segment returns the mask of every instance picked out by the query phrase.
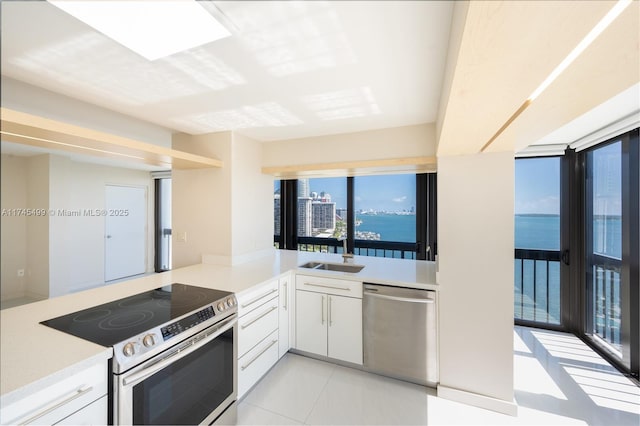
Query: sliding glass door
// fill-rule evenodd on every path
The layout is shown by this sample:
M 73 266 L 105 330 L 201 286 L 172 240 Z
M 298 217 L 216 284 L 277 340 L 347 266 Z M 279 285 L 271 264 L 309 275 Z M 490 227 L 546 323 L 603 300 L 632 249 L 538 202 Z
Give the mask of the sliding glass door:
M 620 300 L 621 282 L 620 277 L 622 257 L 622 198 L 621 175 L 621 142 L 619 141 L 593 150 L 587 153 L 586 239 L 587 304 L 587 332 L 620 358 L 621 356 L 621 321 L 622 313 Z
M 640 357 L 638 343 L 640 332 L 639 317 L 640 299 L 638 262 L 640 257 L 638 245 L 640 216 L 639 211 L 639 166 L 638 129 L 590 149 L 584 155 L 585 178 L 584 209 L 585 213 L 584 268 L 585 285 L 584 300 L 585 311 L 584 335 L 612 360 L 637 377 Z

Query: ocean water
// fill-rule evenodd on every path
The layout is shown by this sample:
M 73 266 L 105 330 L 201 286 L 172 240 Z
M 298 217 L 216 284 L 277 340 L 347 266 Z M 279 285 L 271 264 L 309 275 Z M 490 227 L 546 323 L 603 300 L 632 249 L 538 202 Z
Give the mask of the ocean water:
M 555 324 L 560 324 L 560 262 L 527 260 L 515 259 L 514 268 L 515 272 L 514 281 L 514 316 L 518 318 Z M 560 250 L 560 223 L 559 216 L 553 215 L 515 215 L 515 247 L 525 249 Z M 593 252 L 616 258 L 621 258 L 621 217 L 596 217 L 593 221 Z M 607 295 L 612 289 L 614 294 L 613 305 L 613 311 L 619 304 L 619 293 L 616 289 L 619 284 L 619 276 L 614 274 L 614 282 L 604 283 Z M 616 312 L 610 312 L 611 322 L 608 326 L 613 330 L 618 329 Z M 614 330 L 613 345 L 619 340 L 619 333 Z M 603 322 L 600 318 L 596 321 Z
M 357 214 L 355 219 L 361 223 L 355 230 L 362 232 L 371 232 L 380 234 L 380 241 L 407 242 L 416 242 L 416 215 L 395 215 L 391 214 L 361 215 Z
M 560 250 L 560 218 L 556 215 L 515 215 L 515 248 L 551 250 Z M 622 250 L 621 237 L 621 219 L 618 215 L 604 218 L 594 218 L 593 225 L 593 252 L 620 259 Z

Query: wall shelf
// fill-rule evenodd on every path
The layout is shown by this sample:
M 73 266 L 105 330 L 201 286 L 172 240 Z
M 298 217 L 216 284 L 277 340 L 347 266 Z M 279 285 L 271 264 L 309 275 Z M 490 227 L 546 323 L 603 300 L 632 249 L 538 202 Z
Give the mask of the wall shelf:
M 288 178 L 311 177 L 344 176 L 352 176 L 376 174 L 401 173 L 419 173 L 436 172 L 437 160 L 435 156 L 428 156 L 424 157 L 412 157 L 372 160 L 323 163 L 286 166 L 262 167 L 262 173 L 272 175 L 276 177 L 284 179 Z
M 185 169 L 218 168 L 223 167 L 223 162 L 218 159 L 193 154 L 90 129 L 5 108 L 0 108 L 0 133 L 3 141 L 16 143 L 48 149 L 107 158 L 113 158 L 164 167 L 168 169 Z

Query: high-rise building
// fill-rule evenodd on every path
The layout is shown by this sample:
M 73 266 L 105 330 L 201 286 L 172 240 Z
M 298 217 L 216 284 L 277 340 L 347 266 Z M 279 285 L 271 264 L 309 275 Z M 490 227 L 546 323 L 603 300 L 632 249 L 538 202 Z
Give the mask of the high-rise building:
M 312 204 L 312 224 L 314 230 L 324 230 L 335 229 L 336 225 L 336 202 L 313 201 Z
M 280 235 L 281 229 L 280 219 L 281 213 L 281 209 L 280 194 L 278 193 L 274 193 L 274 235 Z
M 310 192 L 309 179 L 298 179 L 297 184 L 298 194 L 298 198 L 306 198 L 310 197 Z
M 312 236 L 312 199 L 309 197 L 298 197 L 298 224 L 297 222 L 298 229 L 298 236 L 304 237 L 305 236 Z
M 346 222 L 347 220 L 347 209 L 345 208 L 336 208 L 336 213 L 337 215 L 341 220 Z

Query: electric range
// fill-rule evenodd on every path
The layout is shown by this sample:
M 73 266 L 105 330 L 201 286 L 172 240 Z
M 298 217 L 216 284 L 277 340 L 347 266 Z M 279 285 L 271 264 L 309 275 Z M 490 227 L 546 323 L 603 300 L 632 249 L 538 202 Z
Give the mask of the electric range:
M 113 381 L 109 396 L 110 410 L 115 424 L 194 424 L 209 423 L 219 416 L 231 405 L 235 406 L 237 391 L 237 302 L 234 293 L 178 283 L 165 286 L 45 321 L 42 324 L 103 346 L 112 347 L 114 352 L 111 366 Z

